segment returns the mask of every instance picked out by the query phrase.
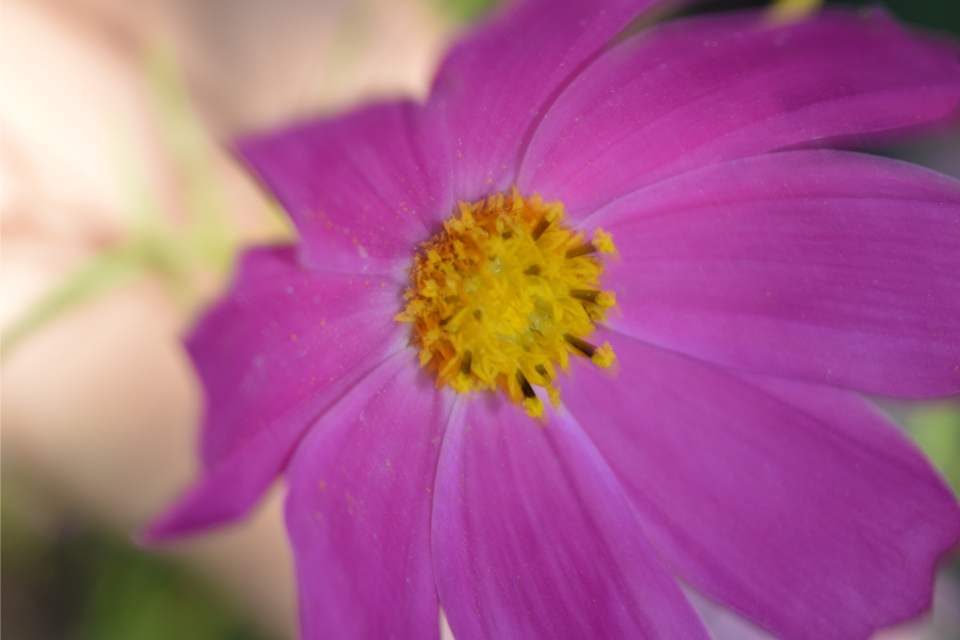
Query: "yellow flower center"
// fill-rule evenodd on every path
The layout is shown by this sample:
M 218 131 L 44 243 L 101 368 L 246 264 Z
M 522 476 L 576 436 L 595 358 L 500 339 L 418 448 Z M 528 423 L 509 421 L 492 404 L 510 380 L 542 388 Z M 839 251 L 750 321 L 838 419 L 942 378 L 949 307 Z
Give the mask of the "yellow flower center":
M 393 319 L 414 324 L 414 342 L 420 349 L 420 363 L 436 372 L 438 389 L 448 383 L 459 392 L 500 388 L 513 403 L 522 404 L 530 416 L 541 416 L 544 407 L 531 385 L 544 386 L 554 407 L 558 405 L 557 368 L 567 370 L 570 353 L 591 358 L 596 365 L 607 368 L 615 357 L 608 342 L 598 348 L 586 341 L 596 322 L 605 320 L 605 311 L 615 304 L 614 294 L 600 289 L 599 279 L 605 264 L 597 254 L 614 252 L 611 236 L 596 228 L 591 241 L 567 227 L 560 202 L 544 203 L 538 195 L 524 200 L 515 188 L 510 194 L 497 194 L 474 204 L 459 203 L 460 214 L 445 222 L 443 231 L 422 244 L 410 273 L 413 284 L 405 293 L 406 308 Z

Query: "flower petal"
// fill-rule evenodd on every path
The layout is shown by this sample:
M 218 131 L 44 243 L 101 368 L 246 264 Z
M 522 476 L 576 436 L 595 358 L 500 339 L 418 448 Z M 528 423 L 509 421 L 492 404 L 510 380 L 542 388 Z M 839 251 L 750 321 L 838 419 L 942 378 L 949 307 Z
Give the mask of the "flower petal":
M 241 259 L 236 280 L 228 293 L 199 323 L 186 344 L 206 392 L 206 412 L 201 442 L 201 455 L 205 471 L 195 487 L 144 533 L 145 540 L 155 541 L 184 534 L 245 515 L 279 473 L 305 430 L 335 401 L 378 364 L 407 345 L 407 330 L 390 318 L 402 306 L 401 287 L 388 278 L 303 271 L 297 264 L 292 247 L 251 249 Z
M 926 396 L 955 393 L 960 387 L 960 181 L 911 165 L 875 157 L 836 151 L 793 151 L 734 161 L 696 171 L 652 186 L 618 200 L 591 217 L 589 222 L 612 232 L 623 261 L 609 263 L 607 288 L 615 289 L 622 316 L 611 318 L 611 327 L 645 341 L 729 366 L 891 395 Z
M 774 378 L 736 375 L 719 367 L 606 331 L 597 337 L 611 342 L 622 368 L 614 381 L 590 367 L 580 367 L 562 391 L 566 404 L 620 478 L 653 545 L 671 568 L 697 589 L 735 609 L 786 640 L 859 640 L 879 628 L 917 615 L 929 605 L 935 560 L 960 537 L 960 515 L 953 495 L 911 444 L 862 399 L 849 391 Z
M 522 191 L 560 200 L 573 219 L 587 214 L 616 198 L 650 183 L 710 164 L 798 145 L 824 145 L 843 137 L 845 144 L 868 142 L 873 134 L 918 125 L 945 117 L 960 103 L 960 62 L 957 45 L 913 36 L 880 11 L 867 13 L 826 10 L 800 23 L 771 24 L 765 13 L 756 12 L 710 15 L 669 22 L 633 37 L 602 56 L 570 84 L 544 118 L 532 140 L 517 182 Z
M 676 583 L 647 544 L 618 483 L 583 432 L 566 414 L 550 414 L 547 425 L 536 422 L 497 395 L 460 399 L 444 439 L 437 476 L 433 521 L 434 563 L 441 602 L 456 640 L 554 638 L 707 639 L 706 632 Z
M 432 109 L 406 101 L 373 105 L 335 119 L 307 123 L 273 134 L 250 138 L 239 143 L 239 150 L 277 197 L 302 235 L 301 261 L 310 268 L 359 273 L 381 273 L 408 268 L 417 245 L 432 234 L 435 224 L 448 216 L 454 207 L 449 185 L 450 166 L 449 145 L 442 117 Z
M 522 150 L 540 117 L 565 84 L 622 29 L 639 13 L 661 2 L 657 0 L 529 0 L 514 3 L 507 9 L 460 40 L 446 57 L 435 81 L 430 101 L 446 114 L 453 146 L 454 193 L 457 199 L 472 202 L 490 193 L 507 190 L 515 180 Z
M 277 423 L 273 428 L 261 430 L 223 459 L 204 470 L 194 484 L 170 506 L 137 534 L 137 540 L 144 544 L 159 544 L 192 535 L 209 528 L 229 523 L 247 515 L 282 471 L 309 423 L 292 420 L 284 420 Z
M 387 638 L 420 640 L 439 637 L 439 609 L 430 552 L 430 515 L 433 499 L 432 490 L 444 427 L 449 416 L 453 391 L 438 392 L 431 377 L 416 366 L 414 349 L 407 349 L 387 361 L 324 416 L 322 425 L 308 434 L 292 459 L 287 477 L 290 489 L 286 505 L 286 521 L 296 560 L 300 600 L 301 633 L 305 640 L 325 638 L 378 640 Z

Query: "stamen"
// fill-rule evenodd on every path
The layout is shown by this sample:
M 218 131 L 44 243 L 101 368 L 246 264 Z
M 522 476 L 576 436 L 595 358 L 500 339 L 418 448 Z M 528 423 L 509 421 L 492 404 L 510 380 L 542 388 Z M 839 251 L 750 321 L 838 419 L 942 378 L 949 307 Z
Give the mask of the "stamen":
M 616 250 L 612 240 L 612 235 L 603 231 L 600 227 L 594 230 L 594 238 L 592 243 L 598 252 L 603 253 L 608 253 L 613 254 Z
M 582 300 L 594 303 L 596 302 L 598 297 L 602 292 L 597 290 L 586 290 L 574 289 L 569 292 L 571 297 Z
M 594 364 L 603 368 L 609 367 L 615 358 L 612 348 L 608 342 L 599 347 L 566 332 L 564 339 L 579 351 L 591 359 Z
M 520 386 L 523 396 L 523 404 L 529 415 L 533 417 L 538 417 L 542 415 L 544 408 L 542 401 L 537 396 L 529 382 L 521 371 L 517 370 L 516 374 L 517 380 Z
M 591 289 L 586 290 L 575 289 L 569 292 L 571 297 L 596 304 L 605 310 L 615 305 L 615 293 Z
M 602 229 L 598 228 L 594 231 L 594 240 L 584 243 L 566 252 L 566 258 L 569 259 L 598 252 L 601 253 L 614 253 L 616 249 L 612 241 L 612 235 L 603 231 Z
M 565 255 L 566 260 L 594 253 L 598 250 L 593 246 L 592 242 L 588 242 L 567 251 Z
M 535 392 L 523 373 L 519 369 L 516 373 L 517 380 L 520 386 L 522 392 L 525 398 L 531 398 L 536 396 Z
M 615 355 L 610 344 L 605 342 L 602 346 L 598 347 L 591 359 L 594 364 L 602 368 L 607 368 L 611 366 L 615 358 Z
M 538 240 L 543 234 L 549 226 L 551 221 L 549 220 L 547 215 L 544 215 L 531 235 L 534 240 Z
M 563 337 L 569 343 L 582 353 L 584 355 L 592 358 L 597 349 L 597 347 L 588 342 L 566 332 Z

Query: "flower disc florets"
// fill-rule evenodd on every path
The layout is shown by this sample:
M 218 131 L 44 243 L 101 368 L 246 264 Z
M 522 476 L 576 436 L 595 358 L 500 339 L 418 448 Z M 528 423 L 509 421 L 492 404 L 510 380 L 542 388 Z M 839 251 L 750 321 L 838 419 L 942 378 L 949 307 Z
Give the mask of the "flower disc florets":
M 555 384 L 557 368 L 568 369 L 569 353 L 589 357 L 599 366 L 608 367 L 615 358 L 609 343 L 596 347 L 585 340 L 615 301 L 614 294 L 600 289 L 599 279 L 605 264 L 596 254 L 615 251 L 610 235 L 597 228 L 591 242 L 565 225 L 560 202 L 544 203 L 538 195 L 525 199 L 514 189 L 510 194 L 496 194 L 474 204 L 460 203 L 460 215 L 444 222 L 444 231 L 422 244 L 411 271 L 412 286 L 405 292 L 406 308 L 394 319 L 414 324 L 414 342 L 421 348 L 420 363 L 436 371 L 438 388 L 448 383 L 458 392 L 501 388 L 512 402 L 523 405 L 532 417 L 543 413 L 543 405 L 530 385 L 545 387 L 554 406 L 559 403 L 559 391 Z

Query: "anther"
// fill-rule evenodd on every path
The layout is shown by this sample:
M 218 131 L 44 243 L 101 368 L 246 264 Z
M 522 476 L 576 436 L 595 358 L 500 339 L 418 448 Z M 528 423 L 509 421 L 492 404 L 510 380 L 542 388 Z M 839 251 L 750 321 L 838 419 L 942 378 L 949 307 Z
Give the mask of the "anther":
M 534 418 L 542 416 L 544 409 L 543 403 L 535 393 L 532 387 L 522 372 L 517 370 L 516 375 L 523 397 L 522 403 L 529 416 Z
M 549 379 L 549 372 L 543 364 L 539 364 L 535 366 L 535 370 L 545 379 Z
M 603 253 L 614 253 L 616 250 L 612 240 L 612 235 L 599 228 L 594 230 L 592 243 L 598 252 Z
M 577 299 L 586 301 L 596 303 L 598 296 L 603 292 L 598 290 L 582 289 L 574 289 L 569 291 L 570 296 Z
M 525 269 L 523 273 L 527 275 L 539 275 L 541 272 L 541 267 L 538 265 L 533 265 Z
M 539 239 L 543 234 L 549 226 L 551 221 L 546 214 L 540 220 L 537 226 L 532 233 L 532 237 L 535 241 Z
M 570 344 L 583 354 L 591 359 L 597 350 L 596 346 L 580 338 L 569 333 L 565 333 L 563 337 Z
M 604 253 L 614 253 L 616 249 L 612 241 L 612 235 L 599 228 L 594 231 L 594 239 L 567 251 L 565 257 L 569 259 L 597 252 Z
M 565 255 L 566 260 L 594 253 L 597 251 L 592 242 L 587 242 L 567 251 Z
M 606 291 L 591 289 L 573 289 L 568 292 L 573 298 L 596 304 L 603 310 L 608 309 L 615 305 L 616 301 L 615 294 Z
M 571 334 L 565 333 L 563 337 L 566 341 L 583 354 L 590 358 L 594 364 L 600 367 L 605 368 L 609 367 L 613 362 L 615 358 L 612 348 L 608 343 L 604 343 L 602 346 L 598 347 Z
M 520 386 L 522 392 L 525 398 L 532 398 L 537 397 L 532 387 L 523 373 L 518 369 L 516 373 L 517 380 Z
M 467 350 L 462 358 L 460 368 L 460 372 L 469 376 L 472 362 L 472 351 Z

